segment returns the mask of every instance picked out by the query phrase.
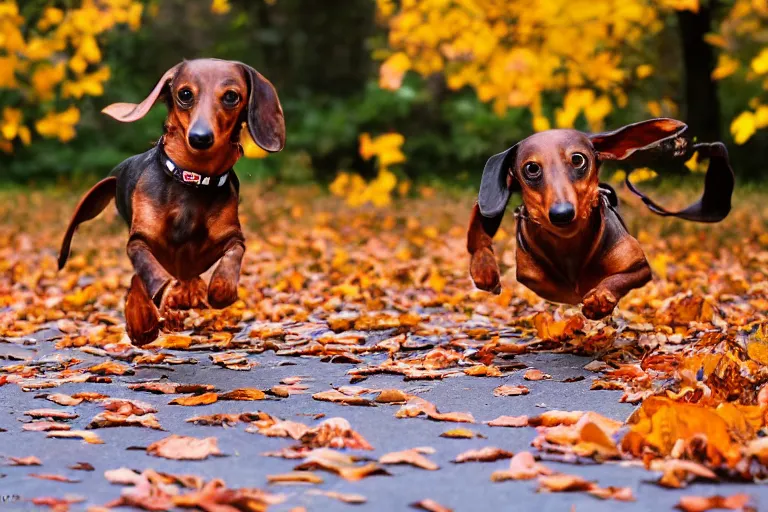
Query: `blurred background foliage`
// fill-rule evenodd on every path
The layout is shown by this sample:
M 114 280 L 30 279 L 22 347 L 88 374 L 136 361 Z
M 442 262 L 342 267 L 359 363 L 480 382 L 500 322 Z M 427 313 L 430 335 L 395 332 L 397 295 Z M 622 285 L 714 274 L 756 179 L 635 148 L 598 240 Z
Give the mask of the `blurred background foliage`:
M 181 60 L 207 56 L 244 61 L 259 69 L 278 89 L 287 121 L 288 143 L 284 152 L 266 157 L 255 150 L 237 166 L 241 179 L 268 179 L 286 183 L 317 181 L 354 203 L 387 203 L 380 197 L 406 193 L 437 181 L 476 186 L 485 160 L 535 130 L 570 126 L 589 131 L 612 128 L 653 116 L 672 116 L 684 119 L 701 138 L 726 140 L 740 181 L 767 178 L 768 103 L 768 0 L 464 0 L 0 0 L 0 180 L 39 184 L 46 182 L 77 183 L 103 176 L 122 159 L 147 149 L 160 135 L 165 109 L 160 105 L 140 122 L 124 125 L 98 113 L 111 102 L 142 100 L 165 70 Z

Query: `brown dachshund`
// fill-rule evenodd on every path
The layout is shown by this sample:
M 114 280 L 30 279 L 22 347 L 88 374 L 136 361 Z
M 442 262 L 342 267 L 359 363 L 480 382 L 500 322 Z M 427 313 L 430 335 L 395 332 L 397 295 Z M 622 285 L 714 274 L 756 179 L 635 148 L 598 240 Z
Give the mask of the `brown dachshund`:
M 470 274 L 477 288 L 496 293 L 500 292 L 500 272 L 493 252 L 492 239 L 499 227 L 513 188 L 518 184 L 522 189 L 523 205 L 517 209 L 517 280 L 545 299 L 566 304 L 583 304 L 582 311 L 589 319 L 598 319 L 609 315 L 623 296 L 650 281 L 651 271 L 638 241 L 630 235 L 617 209 L 617 196 L 610 187 L 599 183 L 598 172 L 602 161 L 627 159 L 630 164 L 682 164 L 695 152 L 710 159 L 703 194 L 698 202 L 679 212 L 667 211 L 638 190 L 627 177 L 626 184 L 654 213 L 702 222 L 719 222 L 730 212 L 734 178 L 723 143 L 694 143 L 688 134 L 686 124 L 672 119 L 655 119 L 626 126 L 613 132 L 590 135 L 574 130 L 550 130 L 535 134 L 488 160 L 483 173 L 479 195 L 470 220 L 467 245 L 471 257 Z
M 63 268 L 69 255 L 72 236 L 78 225 L 97 216 L 114 197 L 119 212 L 130 228 L 127 252 L 135 271 L 125 303 L 126 331 L 136 345 L 148 344 L 158 336 L 162 318 L 166 319 L 165 327 L 170 329 L 176 310 L 207 306 L 223 308 L 236 301 L 240 269 L 245 247 L 238 216 L 239 186 L 233 167 L 243 153 L 239 143 L 242 124 L 246 123 L 253 140 L 266 151 L 280 151 L 285 145 L 285 128 L 282 108 L 273 85 L 253 68 L 242 63 L 211 59 L 184 61 L 166 72 L 149 95 L 140 104 L 118 103 L 106 107 L 103 112 L 119 121 L 132 122 L 144 117 L 159 98 L 164 99 L 168 109 L 163 135 L 157 145 L 148 151 L 125 160 L 80 200 L 64 237 L 59 256 L 59 268 Z M 208 285 L 199 277 L 218 261 Z

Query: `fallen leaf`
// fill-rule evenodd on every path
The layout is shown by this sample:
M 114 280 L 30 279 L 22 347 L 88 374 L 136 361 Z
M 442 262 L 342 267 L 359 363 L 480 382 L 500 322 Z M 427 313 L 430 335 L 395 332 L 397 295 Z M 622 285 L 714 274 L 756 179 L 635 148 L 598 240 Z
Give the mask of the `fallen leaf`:
M 31 473 L 27 476 L 34 478 L 59 482 L 66 483 L 77 483 L 81 481 L 79 480 L 70 478 L 62 475 L 52 474 L 41 474 Z
M 458 412 L 444 413 L 439 413 L 435 405 L 419 397 L 413 397 L 395 413 L 395 417 L 400 418 L 410 418 L 425 414 L 428 418 L 438 421 L 444 421 L 464 423 L 475 423 L 474 417 L 469 413 Z
M 251 388 L 242 388 L 219 394 L 218 398 L 221 400 L 242 401 L 257 401 L 266 399 L 266 395 L 262 390 Z
M 523 377 L 526 380 L 533 381 L 537 381 L 547 379 L 552 379 L 551 375 L 544 373 L 537 369 L 531 369 L 526 371 Z
M 430 512 L 453 512 L 453 509 L 444 506 L 433 500 L 429 499 L 425 499 L 418 502 L 413 503 L 410 505 L 412 508 L 421 509 Z
M 46 399 L 59 405 L 66 406 L 74 406 L 79 404 L 83 402 L 83 398 L 75 398 L 71 396 L 64 394 L 57 393 L 44 396 Z
M 320 484 L 324 482 L 322 477 L 314 473 L 307 471 L 296 471 L 288 473 L 272 475 L 267 475 L 267 479 L 268 483 L 301 483 Z
M 302 464 L 296 466 L 295 470 L 299 471 L 306 470 L 322 469 L 336 473 L 345 480 L 354 481 L 360 480 L 369 476 L 378 475 L 390 475 L 385 469 L 372 462 L 366 463 L 362 465 L 357 465 L 357 459 L 351 456 L 343 454 L 327 448 L 320 448 L 311 451 L 307 454 Z
M 511 452 L 495 447 L 483 447 L 485 448 L 469 450 L 457 455 L 453 462 L 457 463 L 474 462 L 491 462 L 502 459 L 512 458 L 514 454 Z
M 491 481 L 496 482 L 500 482 L 508 480 L 527 480 L 535 478 L 541 475 L 552 475 L 553 471 L 541 464 L 536 462 L 532 454 L 524 451 L 518 453 L 512 457 L 508 470 L 498 470 L 493 472 L 491 476 Z
M 91 367 L 87 369 L 87 372 L 98 375 L 114 375 L 118 376 L 125 375 L 133 375 L 134 371 L 130 366 L 113 361 L 107 361 Z
M 367 498 L 359 494 L 342 493 L 334 491 L 330 491 L 315 489 L 311 489 L 305 493 L 311 495 L 321 495 L 329 498 L 338 500 L 344 503 L 351 504 L 362 504 L 367 502 Z
M 70 466 L 69 465 L 69 469 L 75 470 L 86 471 L 93 471 L 95 470 L 94 466 L 87 462 L 79 462 Z
M 33 410 L 25 411 L 24 414 L 33 418 L 39 418 L 54 419 L 65 420 L 74 419 L 80 416 L 78 414 L 65 411 L 57 409 L 35 409 Z
M 525 386 L 517 386 L 503 385 L 494 389 L 494 396 L 500 397 L 505 396 L 515 396 L 526 395 L 530 393 L 529 389 Z
M 58 422 L 48 421 L 34 421 L 30 423 L 26 423 L 22 426 L 22 430 L 27 431 L 32 431 L 43 432 L 59 430 L 70 430 L 71 426 L 67 424 Z
M 32 456 L 26 457 L 8 457 L 9 465 L 14 466 L 39 466 L 43 465 L 39 458 Z
M 181 436 L 175 434 L 151 444 L 146 450 L 148 454 L 164 458 L 176 460 L 202 460 L 207 458 L 212 455 L 221 455 L 216 438 L 210 437 L 202 439 L 186 436 Z
M 594 488 L 595 484 L 577 475 L 561 474 L 554 474 L 539 477 L 539 491 L 560 492 L 587 491 Z
M 74 430 L 70 431 L 49 431 L 46 437 L 51 438 L 72 438 L 81 439 L 87 443 L 92 444 L 104 444 L 100 437 L 96 433 L 88 431 L 77 431 Z
M 132 384 L 128 386 L 129 389 L 137 391 L 143 391 L 158 394 L 172 394 L 181 393 L 200 394 L 210 392 L 215 390 L 215 386 L 204 384 L 182 384 L 167 381 L 163 382 L 149 382 Z
M 364 437 L 352 429 L 350 423 L 344 418 L 337 417 L 326 419 L 318 425 L 301 433 L 299 440 L 306 446 L 318 448 L 345 448 L 359 450 L 374 450 Z
M 214 403 L 218 401 L 219 397 L 214 391 L 202 394 L 176 398 L 169 402 L 169 405 L 192 406 L 206 405 Z
M 337 390 L 328 390 L 330 391 L 319 392 L 312 395 L 312 398 L 316 400 L 344 404 L 342 405 L 363 406 L 374 406 L 373 402 L 369 399 L 359 396 L 343 394 Z
M 716 495 L 707 497 L 693 496 L 683 496 L 675 507 L 686 512 L 705 512 L 716 509 L 727 510 L 744 510 L 750 501 L 750 497 L 745 494 L 734 494 L 736 495 L 726 496 Z
M 380 464 L 409 464 L 419 468 L 433 471 L 439 469 L 438 465 L 424 456 L 424 454 L 433 454 L 435 450 L 427 447 L 418 447 L 412 449 L 396 452 L 392 452 L 384 455 L 379 458 Z
M 492 427 L 511 427 L 515 428 L 528 426 L 528 416 L 501 416 L 497 418 L 486 423 Z
M 452 429 L 444 432 L 440 434 L 440 437 L 448 438 L 465 439 L 470 439 L 476 436 L 475 432 L 468 429 L 457 428 L 459 429 Z
M 393 403 L 398 404 L 406 402 L 413 396 L 403 391 L 398 389 L 385 389 L 380 392 L 375 399 L 375 402 L 380 403 Z

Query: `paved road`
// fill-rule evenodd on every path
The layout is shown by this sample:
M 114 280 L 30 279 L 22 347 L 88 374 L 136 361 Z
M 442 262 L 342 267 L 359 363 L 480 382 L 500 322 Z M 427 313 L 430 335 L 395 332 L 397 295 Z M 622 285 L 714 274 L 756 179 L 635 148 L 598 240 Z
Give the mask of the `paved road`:
M 211 365 L 207 352 L 184 352 L 183 357 L 196 357 L 200 364 L 138 370 L 135 375 L 115 378 L 115 384 L 67 384 L 54 391 L 69 394 L 87 390 L 150 402 L 159 409 L 157 416 L 166 431 L 200 437 L 216 436 L 226 456 L 199 462 L 177 462 L 153 457 L 127 447 L 147 445 L 166 436 L 167 432 L 138 428 L 98 429 L 105 445 L 89 445 L 77 440 L 47 439 L 43 433 L 21 432 L 22 412 L 31 408 L 59 407 L 45 400 L 34 398 L 35 392 L 23 393 L 15 384 L 0 387 L 0 429 L 0 456 L 37 456 L 44 462 L 41 468 L 0 466 L 0 497 L 18 496 L 24 499 L 41 496 L 83 495 L 87 504 L 73 506 L 75 510 L 106 503 L 119 496 L 121 488 L 107 483 L 103 471 L 124 466 L 138 470 L 150 468 L 171 473 L 189 473 L 224 479 L 231 488 L 245 486 L 267 488 L 266 475 L 290 471 L 297 462 L 260 456 L 264 452 L 295 444 L 290 440 L 246 433 L 242 425 L 231 428 L 196 426 L 184 422 L 193 415 L 261 410 L 282 418 L 314 424 L 309 415 L 342 416 L 375 447 L 374 455 L 420 446 L 433 446 L 437 453 L 430 457 L 442 467 L 437 471 L 427 471 L 407 466 L 389 466 L 392 476 L 369 477 L 359 482 L 348 482 L 325 472 L 321 489 L 362 494 L 369 499 L 365 505 L 348 505 L 322 496 L 306 495 L 307 486 L 293 485 L 270 488 L 288 495 L 285 503 L 273 509 L 282 512 L 301 505 L 310 510 L 407 510 L 410 503 L 429 498 L 457 511 L 503 510 L 568 511 L 649 511 L 672 510 L 681 496 L 747 492 L 768 511 L 768 488 L 756 485 L 715 485 L 697 484 L 680 491 L 664 490 L 649 482 L 655 475 L 641 469 L 609 465 L 576 466 L 547 462 L 553 469 L 579 474 L 604 486 L 630 486 L 638 500 L 633 503 L 601 501 L 582 493 L 539 494 L 534 481 L 493 483 L 488 479 L 493 470 L 508 467 L 508 462 L 453 464 L 449 460 L 467 449 L 492 445 L 516 452 L 527 449 L 535 434 L 534 428 L 492 428 L 480 423 L 504 415 L 535 415 L 547 409 L 592 410 L 616 419 L 625 419 L 633 407 L 618 402 L 619 392 L 588 391 L 593 374 L 581 368 L 590 360 L 570 355 L 530 354 L 518 359 L 553 375 L 553 381 L 524 382 L 532 390 L 528 396 L 494 397 L 492 391 L 499 384 L 522 384 L 522 371 L 503 378 L 456 377 L 438 381 L 404 381 L 398 376 L 377 374 L 364 383 L 367 388 L 399 388 L 419 395 L 436 404 L 441 411 L 470 411 L 479 423 L 470 427 L 488 439 L 446 439 L 438 436 L 457 424 L 394 417 L 397 406 L 351 407 L 312 400 L 311 393 L 350 383 L 345 373 L 352 365 L 323 363 L 316 359 L 276 357 L 271 353 L 248 356 L 259 365 L 251 371 L 232 371 Z M 128 383 L 166 376 L 174 382 L 212 384 L 223 390 L 241 387 L 269 388 L 286 376 L 303 375 L 310 386 L 309 393 L 280 400 L 249 402 L 221 402 L 194 408 L 167 405 L 170 397 L 127 390 Z M 42 342 L 30 347 L 0 343 L 0 365 L 15 364 L 2 358 L 10 353 L 40 360 L 47 357 L 77 357 L 84 360 L 82 367 L 102 359 L 76 351 L 62 351 L 56 356 L 51 343 Z M 83 428 L 102 408 L 85 402 L 74 408 L 81 416 L 72 423 L 74 429 Z M 40 480 L 26 476 L 31 472 L 56 473 L 82 480 L 74 484 Z M 0 502 L 0 512 L 36 509 L 22 501 Z M 80 461 L 93 464 L 95 472 L 72 471 L 67 467 Z M 586 380 L 565 384 L 558 380 L 582 375 Z

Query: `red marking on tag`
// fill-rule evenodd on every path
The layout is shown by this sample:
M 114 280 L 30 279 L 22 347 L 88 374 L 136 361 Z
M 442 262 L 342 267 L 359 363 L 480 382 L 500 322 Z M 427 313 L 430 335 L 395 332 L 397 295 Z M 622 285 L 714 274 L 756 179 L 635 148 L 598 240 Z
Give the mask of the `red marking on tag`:
M 192 172 L 184 171 L 183 170 L 182 177 L 183 181 L 186 182 L 194 183 L 199 184 L 201 179 L 200 175 Z

